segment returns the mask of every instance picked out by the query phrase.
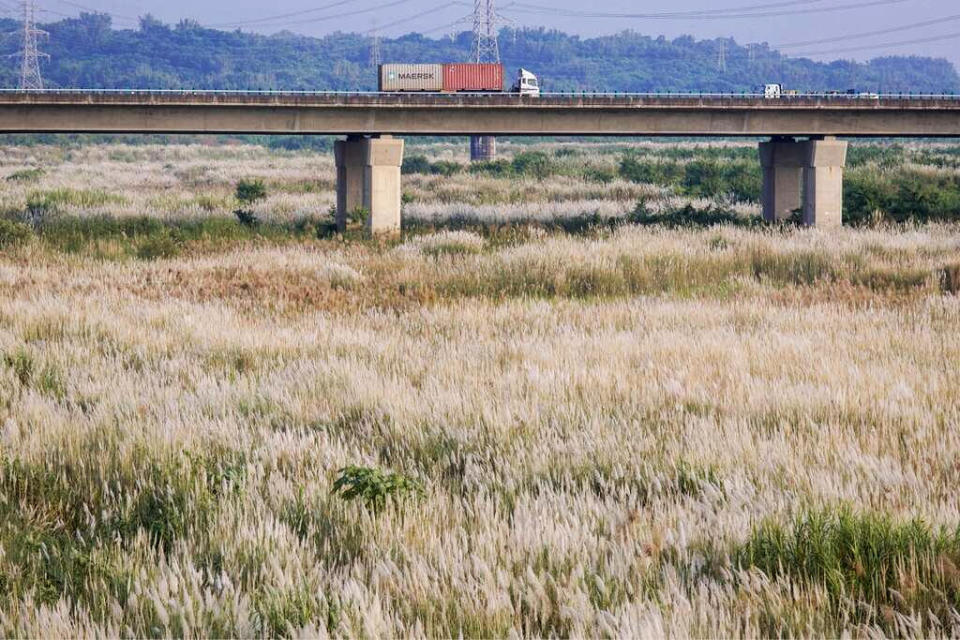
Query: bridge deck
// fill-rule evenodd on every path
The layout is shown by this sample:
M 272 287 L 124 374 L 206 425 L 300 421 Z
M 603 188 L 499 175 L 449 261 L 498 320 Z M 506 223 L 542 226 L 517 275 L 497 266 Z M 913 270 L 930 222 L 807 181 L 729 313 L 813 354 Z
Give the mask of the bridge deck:
M 771 100 L 756 95 L 620 94 L 548 95 L 536 98 L 505 94 L 359 94 L 283 92 L 51 91 L 35 93 L 0 92 L 0 132 L 251 133 L 261 134 L 538 135 L 737 136 L 960 136 L 960 98 L 952 96 L 857 96 L 810 94 Z

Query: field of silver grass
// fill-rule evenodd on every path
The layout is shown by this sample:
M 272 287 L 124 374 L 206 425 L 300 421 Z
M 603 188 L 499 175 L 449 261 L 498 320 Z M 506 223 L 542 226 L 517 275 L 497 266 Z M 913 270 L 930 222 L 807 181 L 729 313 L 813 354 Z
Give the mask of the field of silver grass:
M 956 490 L 960 442 L 960 227 L 937 225 L 824 232 L 795 229 L 621 227 L 580 234 L 545 229 L 534 222 L 504 237 L 467 231 L 410 234 L 397 244 L 313 238 L 250 241 L 213 251 L 203 244 L 161 259 L 104 258 L 102 252 L 53 250 L 41 234 L 5 246 L 0 256 L 0 606 L 0 636 L 510 636 L 955 635 L 960 629 L 960 505 Z M 255 147 L 106 147 L 6 149 L 2 170 L 9 175 L 42 167 L 44 172 L 3 183 L 0 206 L 13 217 L 38 193 L 62 192 L 55 215 L 64 218 L 148 215 L 170 221 L 231 215 L 236 180 L 261 177 L 271 193 L 256 209 L 262 219 L 283 221 L 325 212 L 332 202 L 332 163 L 324 156 L 267 152 Z M 567 199 L 596 200 L 623 216 L 639 198 L 681 198 L 653 185 L 606 183 L 631 195 L 603 197 L 596 183 L 568 177 L 489 179 L 491 198 L 521 192 L 547 216 L 582 215 Z M 437 221 L 464 206 L 430 194 L 469 186 L 468 176 L 408 178 L 413 201 Z M 495 203 L 477 203 L 480 218 L 521 219 Z M 588 162 L 609 162 L 600 149 Z

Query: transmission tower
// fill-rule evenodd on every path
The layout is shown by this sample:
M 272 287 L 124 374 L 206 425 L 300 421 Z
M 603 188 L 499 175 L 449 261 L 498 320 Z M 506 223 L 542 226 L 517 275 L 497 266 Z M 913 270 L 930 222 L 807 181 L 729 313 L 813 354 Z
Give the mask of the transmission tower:
M 717 67 L 721 73 L 725 73 L 727 70 L 726 41 L 725 40 L 720 40 L 720 47 L 718 56 Z
M 501 63 L 497 32 L 500 19 L 496 12 L 495 5 L 495 0 L 474 0 L 475 7 L 473 18 L 474 46 L 475 63 Z
M 22 50 L 14 55 L 20 58 L 21 62 L 19 90 L 24 91 L 39 91 L 43 89 L 43 82 L 40 70 L 40 57 L 50 57 L 39 51 L 38 46 L 39 39 L 48 35 L 45 31 L 36 28 L 36 0 L 21 0 L 23 24 L 21 35 L 22 39 Z
M 369 62 L 370 66 L 375 70 L 379 68 L 382 63 L 381 40 L 376 21 L 374 21 L 372 30 L 371 31 L 371 42 Z
M 499 64 L 501 60 L 498 39 L 498 31 L 501 24 L 509 21 L 500 16 L 496 11 L 495 0 L 474 0 L 474 10 L 472 18 L 473 25 L 474 45 L 472 53 L 474 62 L 478 64 L 490 63 Z M 493 160 L 496 156 L 497 142 L 495 136 L 471 136 L 471 161 L 486 161 Z

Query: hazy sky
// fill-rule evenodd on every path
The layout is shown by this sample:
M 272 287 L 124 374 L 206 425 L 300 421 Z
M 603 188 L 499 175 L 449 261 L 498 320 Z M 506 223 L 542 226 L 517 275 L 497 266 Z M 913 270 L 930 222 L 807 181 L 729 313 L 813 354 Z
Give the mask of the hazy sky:
M 521 26 L 545 26 L 590 36 L 630 29 L 646 34 L 672 36 L 687 34 L 707 38 L 729 35 L 744 43 L 765 41 L 774 46 L 827 39 L 832 42 L 787 48 L 787 52 L 808 54 L 815 59 L 853 58 L 862 59 L 891 54 L 920 54 L 946 57 L 960 67 L 960 2 L 953 0 L 644 0 L 498 0 L 498 7 Z M 270 33 L 284 28 L 315 36 L 332 31 L 367 31 L 377 20 L 381 26 L 405 19 L 403 23 L 383 30 L 389 36 L 416 30 L 436 36 L 451 32 L 451 24 L 472 11 L 472 0 L 226 0 L 39 0 L 44 19 L 55 19 L 61 14 L 76 14 L 81 6 L 115 14 L 117 26 L 133 26 L 135 17 L 149 12 L 167 22 L 189 17 L 211 26 L 235 26 Z M 603 18 L 574 15 L 579 12 L 645 14 L 686 11 L 688 15 L 668 18 L 632 17 Z M 313 9 L 320 10 L 268 21 L 258 21 L 273 16 L 303 12 Z M 732 18 L 719 12 L 734 10 L 752 16 Z M 886 32 L 868 37 L 852 37 L 876 31 Z M 14 0 L 2 0 L 0 6 L 14 6 Z M 689 12 L 718 12 L 692 17 Z M 852 5 L 856 7 L 840 11 L 835 8 Z

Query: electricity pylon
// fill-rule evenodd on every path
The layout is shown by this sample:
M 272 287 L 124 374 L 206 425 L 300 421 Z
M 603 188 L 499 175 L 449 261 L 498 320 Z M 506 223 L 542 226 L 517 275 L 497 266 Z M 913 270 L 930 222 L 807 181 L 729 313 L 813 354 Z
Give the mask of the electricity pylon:
M 21 33 L 22 41 L 22 50 L 15 55 L 21 59 L 20 79 L 19 90 L 24 91 L 39 91 L 44 89 L 40 68 L 40 57 L 50 57 L 38 50 L 38 43 L 40 38 L 48 36 L 48 33 L 36 27 L 36 13 L 37 9 L 35 0 L 21 0 L 23 25 Z

